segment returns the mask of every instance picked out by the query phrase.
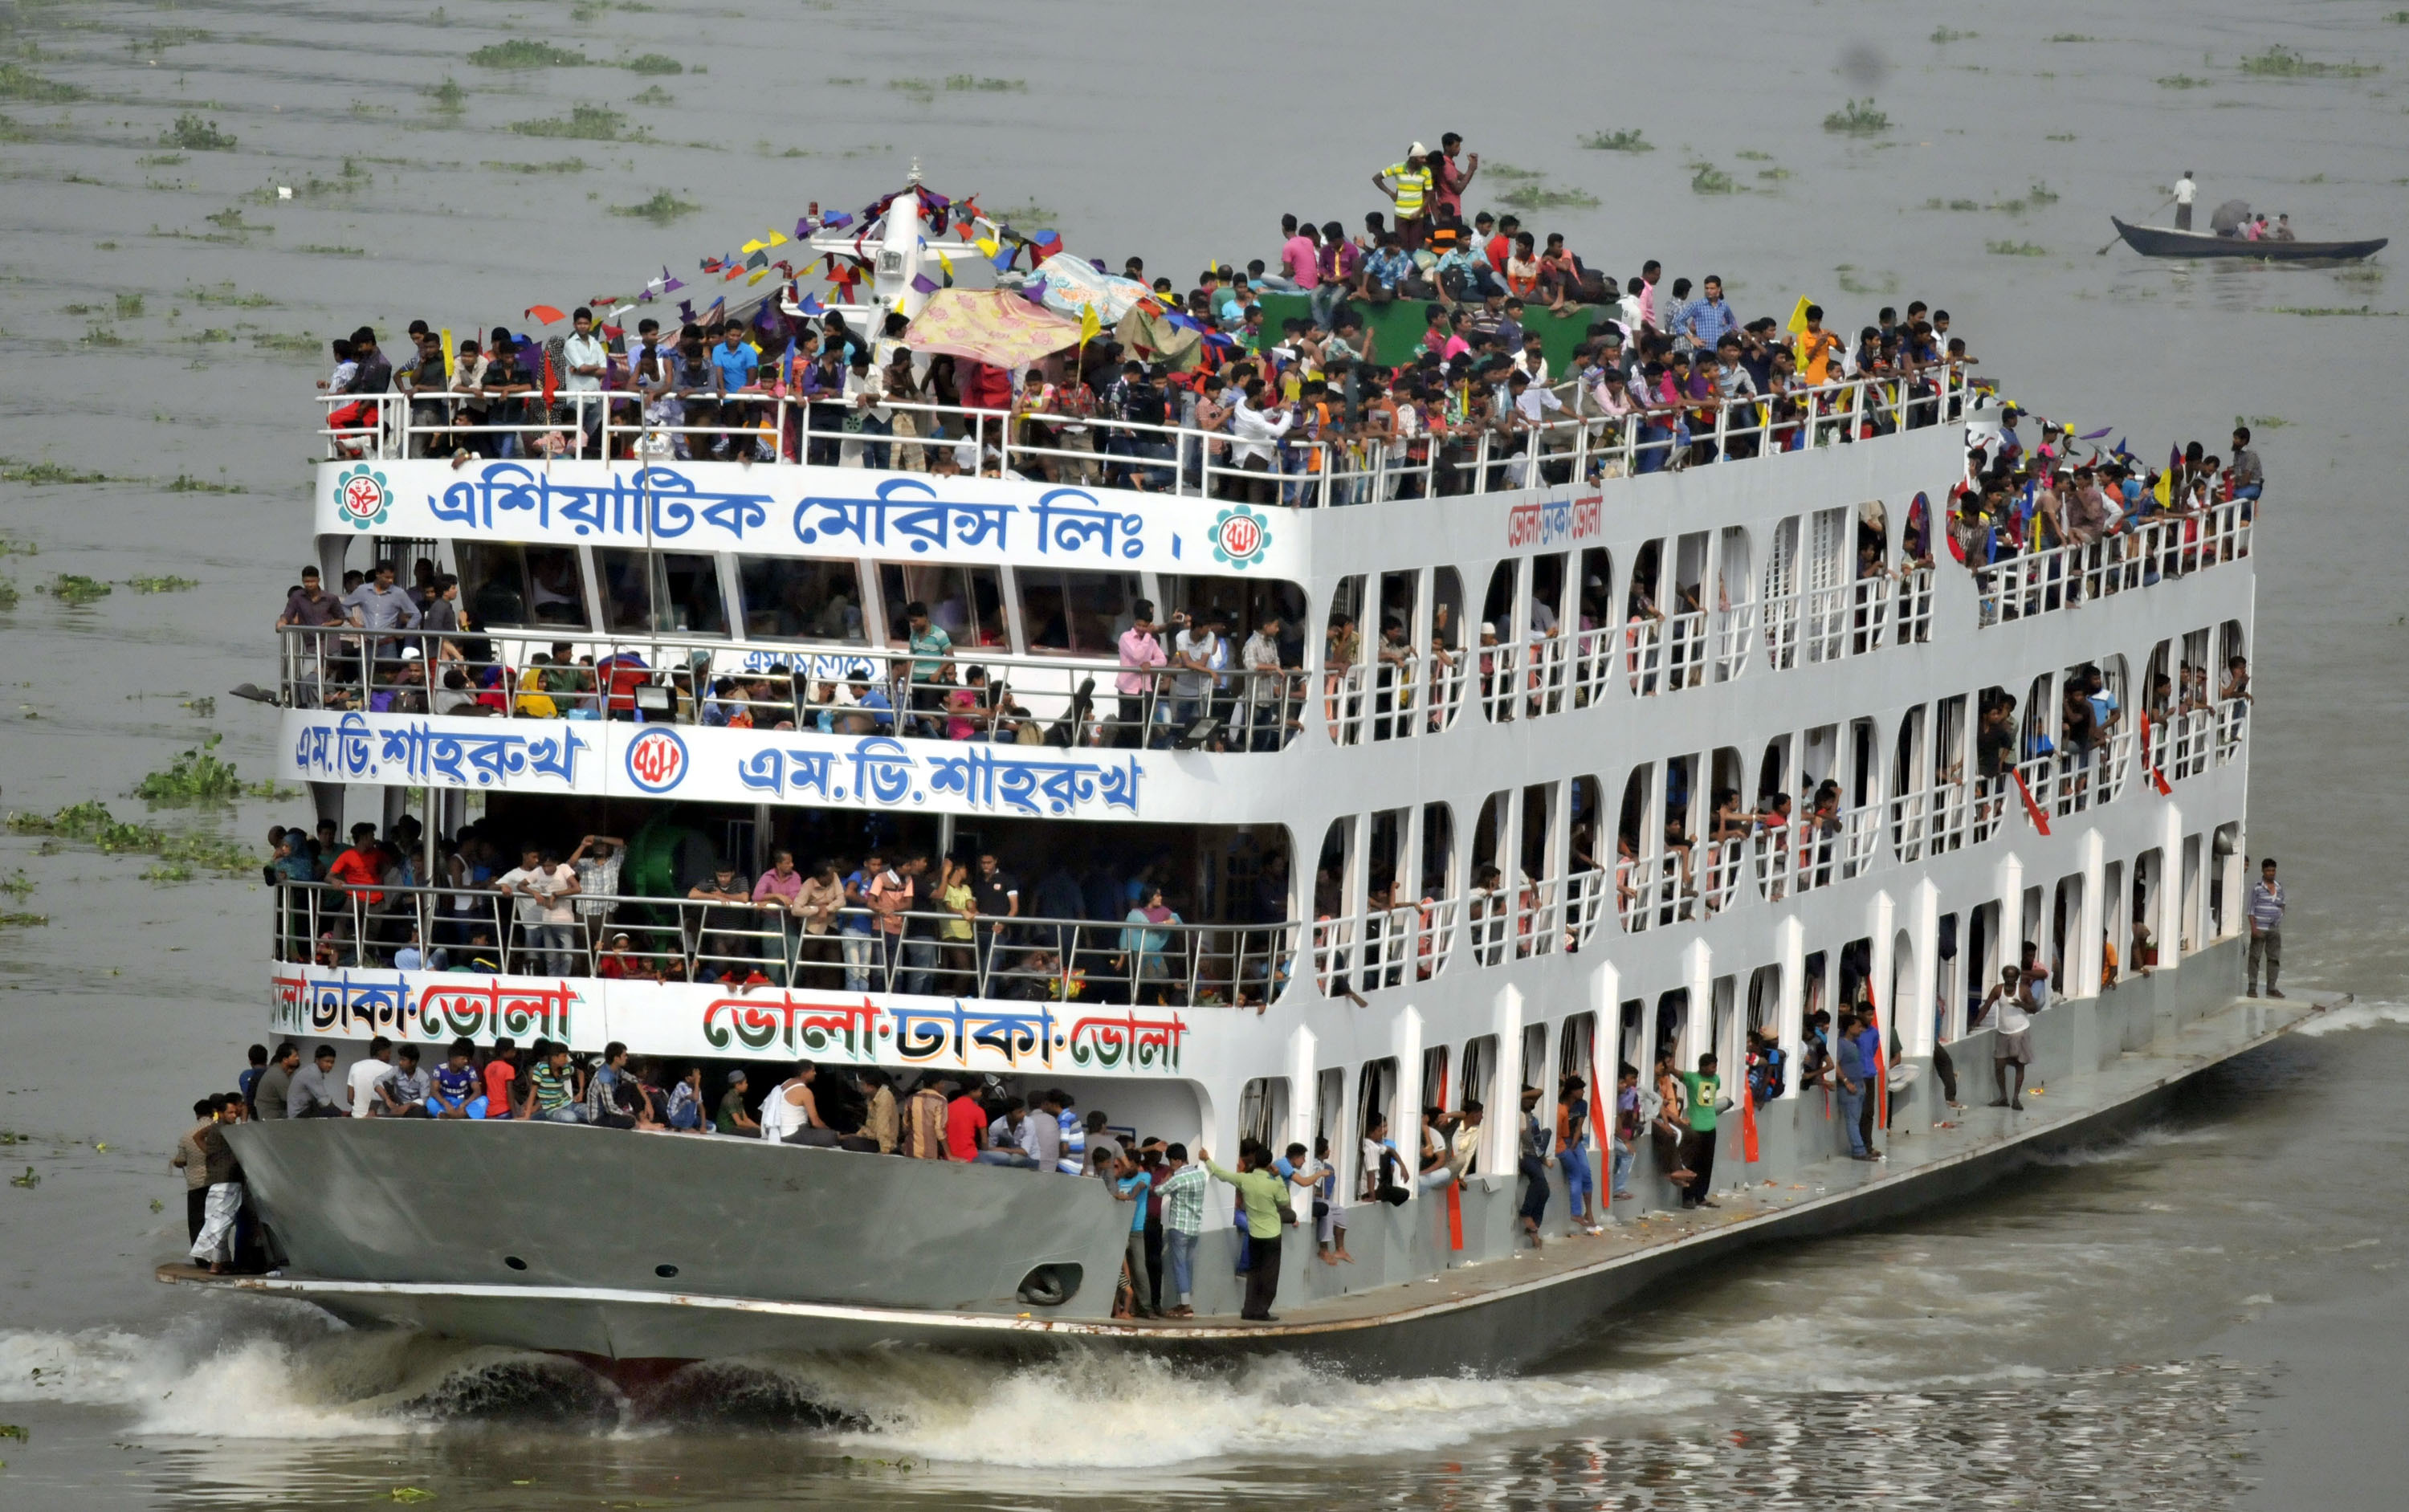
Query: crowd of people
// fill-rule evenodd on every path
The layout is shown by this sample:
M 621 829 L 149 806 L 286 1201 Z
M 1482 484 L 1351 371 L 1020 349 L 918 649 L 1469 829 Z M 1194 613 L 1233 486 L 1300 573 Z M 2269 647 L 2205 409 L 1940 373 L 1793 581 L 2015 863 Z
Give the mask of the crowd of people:
M 778 848 L 757 877 L 722 859 L 672 898 L 629 897 L 622 889 L 627 846 L 621 837 L 588 833 L 570 845 L 535 840 L 507 845 L 480 819 L 436 842 L 430 868 L 422 824 L 406 813 L 386 831 L 361 821 L 343 842 L 336 824 L 271 828 L 263 879 L 279 889 L 281 957 L 328 967 L 561 976 L 974 997 L 1003 1001 L 1268 1005 L 1292 967 L 1286 859 L 1275 855 L 1213 918 L 1190 921 L 1172 901 L 1173 857 L 1054 852 L 1028 887 L 990 846 L 945 855 L 927 847 L 869 842 L 858 856 L 823 855 L 801 866 L 793 849 Z
M 445 351 L 440 333 L 417 320 L 397 364 L 369 326 L 335 344 L 329 424 L 339 449 L 356 450 L 379 418 L 379 396 L 403 396 L 412 454 L 471 458 L 531 454 L 804 461 L 1160 490 L 1175 485 L 1267 505 L 1446 495 L 1569 478 L 1579 450 L 1592 477 L 1670 469 L 1957 419 L 1953 382 L 1974 363 L 1945 312 L 1917 302 L 1852 330 L 1827 328 L 1822 306 L 1742 321 L 1718 275 L 1666 280 L 1654 258 L 1622 278 L 1585 260 L 1562 234 L 1527 231 L 1513 213 L 1464 215 L 1463 194 L 1479 169 L 1452 133 L 1374 176 L 1390 209 L 1369 212 L 1352 236 L 1342 221 L 1284 215 L 1273 258 L 1207 265 L 1184 291 L 1133 255 L 1121 268 L 1179 338 L 1161 345 L 1105 332 L 1016 370 L 913 349 L 911 322 L 898 310 L 870 323 L 771 297 L 734 316 L 721 305 L 667 326 L 650 315 L 625 329 L 578 308 L 567 334 L 543 339 L 500 327 Z M 1421 306 L 1423 333 L 1408 352 L 1380 354 L 1366 315 L 1399 304 Z M 1581 324 L 1568 360 L 1551 364 L 1539 322 Z M 1884 381 L 1885 402 L 1862 408 L 1839 403 L 1840 384 L 1858 377 Z M 1262 295 L 1305 295 L 1307 313 L 1274 320 Z
M 2246 425 L 2232 430 L 2229 458 L 2207 453 L 2201 442 L 2190 441 L 2162 468 L 2151 468 L 2122 446 L 2083 454 L 2082 439 L 2062 425 L 2042 422 L 2036 445 L 2028 448 L 2018 430 L 2021 410 L 2008 404 L 1996 421 L 1969 425 L 1966 473 L 1949 493 L 1948 541 L 1956 559 L 1977 573 L 2006 561 L 2063 547 L 2100 546 L 2102 566 L 2131 559 L 2135 586 L 2247 553 L 2247 536 L 2203 540 L 2210 510 L 2237 503 L 2239 523 L 2250 522 L 2263 492 L 2265 472 Z M 2010 614 L 2084 602 L 2090 575 L 2078 569 L 2031 587 L 2025 600 L 1984 612 Z M 2152 524 L 2170 524 L 2180 532 L 2157 551 L 2142 550 L 2136 538 Z M 2114 591 L 2128 581 L 2125 573 L 2099 574 L 2095 591 Z

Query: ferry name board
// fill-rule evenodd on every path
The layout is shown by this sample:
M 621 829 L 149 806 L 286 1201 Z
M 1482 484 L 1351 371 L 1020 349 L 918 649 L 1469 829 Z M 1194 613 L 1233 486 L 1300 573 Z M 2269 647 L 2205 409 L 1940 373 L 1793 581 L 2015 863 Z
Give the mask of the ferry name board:
M 861 809 L 946 812 L 1056 818 L 1159 818 L 1147 806 L 1151 787 L 1176 775 L 1163 753 L 1018 745 L 579 720 L 517 720 L 296 710 L 286 713 L 282 759 L 286 776 L 307 781 L 726 802 L 805 802 Z
M 479 461 L 455 468 L 449 460 L 397 459 L 321 466 L 317 525 L 321 533 L 374 532 L 388 536 L 671 548 L 807 556 L 879 556 L 1061 567 L 1254 572 L 1296 579 L 1303 574 L 1302 531 L 1276 527 L 1264 511 L 1192 497 L 1145 496 L 1015 479 L 884 473 L 868 469 L 716 462 Z
M 743 992 L 720 985 L 321 967 L 290 963 L 275 967 L 270 983 L 273 1028 L 281 1034 L 355 1039 L 382 1035 L 402 1042 L 440 1046 L 464 1037 L 484 1046 L 506 1035 L 524 1045 L 541 1036 L 585 1053 L 616 1039 L 653 1056 L 817 1061 L 1017 1073 L 1176 1074 L 1192 1028 L 1179 1010 L 1074 1001 L 1031 1003 L 768 990 Z

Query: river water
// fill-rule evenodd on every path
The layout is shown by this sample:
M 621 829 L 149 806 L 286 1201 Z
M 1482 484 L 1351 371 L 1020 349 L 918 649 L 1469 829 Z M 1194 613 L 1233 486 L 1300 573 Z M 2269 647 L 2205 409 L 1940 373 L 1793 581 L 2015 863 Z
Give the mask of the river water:
M 304 558 L 313 337 L 421 316 L 462 330 L 617 291 L 794 220 L 806 200 L 855 206 L 897 184 L 914 154 L 940 191 L 1047 208 L 1075 252 L 1177 270 L 1272 252 L 1280 210 L 1360 222 L 1371 170 L 1453 128 L 1491 165 L 1471 203 L 1527 181 L 1600 199 L 1530 216 L 1611 272 L 1724 273 L 1744 315 L 1818 296 L 1849 324 L 1923 296 L 2029 405 L 2157 447 L 2253 417 L 2272 482 L 2259 538 L 2252 851 L 2280 853 L 2294 896 L 2289 983 L 2359 993 L 2358 1007 L 2205 1079 L 2159 1127 L 1948 1210 L 1698 1277 L 1536 1377 L 1347 1383 L 1276 1363 L 1214 1378 L 1081 1358 L 1020 1370 L 930 1361 L 749 1362 L 642 1410 L 541 1359 L 331 1330 L 304 1310 L 171 1293 L 148 1276 L 180 1246 L 180 1184 L 165 1164 L 192 1097 L 229 1082 L 263 1024 L 263 890 L 248 879 L 147 882 L 145 857 L 0 835 L 0 878 L 22 872 L 41 924 L 0 929 L 0 1162 L 39 1182 L 0 1190 L 0 1505 L 353 1507 L 427 1491 L 444 1507 L 671 1506 L 1667 1505 L 1756 1497 L 1806 1505 L 2395 1507 L 2409 1452 L 2397 1430 L 2399 1346 L 2409 1333 L 2399 1086 L 2409 1073 L 2398 754 L 2408 742 L 2397 469 L 2402 291 L 2368 268 L 2197 268 L 2094 253 L 2109 212 L 2141 215 L 2180 169 L 2319 235 L 2402 231 L 2409 35 L 2379 4 L 2197 5 L 2113 17 L 2076 5 L 1741 4 L 1663 12 L 1566 5 L 1136 10 L 1067 0 L 1012 7 L 736 0 L 723 8 L 528 0 L 480 7 L 22 0 L 5 11 L 0 454 L 117 481 L 0 487 L 1 570 L 23 594 L 0 618 L 0 805 L 36 812 L 95 797 L 137 818 L 133 784 L 209 732 L 252 776 L 267 770 L 272 715 L 223 693 L 272 671 L 268 623 Z M 251 837 L 301 806 L 249 801 L 158 821 Z M 468 55 L 514 38 L 584 52 L 596 65 L 496 70 Z M 513 132 L 583 105 L 619 111 L 619 142 Z M 2272 78 L 2239 66 L 2274 45 L 2374 73 Z M 1817 129 L 1845 97 L 1872 95 L 1895 125 L 1868 138 Z M 121 584 L 84 607 L 33 591 L 65 571 Z M 664 193 L 695 208 L 668 225 L 613 212 Z M 1580 136 L 1634 127 L 1654 151 L 1584 151 Z M 680 60 L 675 76 L 599 66 L 652 52 Z M 197 585 L 144 595 L 126 580 L 167 574 Z M 1695 191 L 1704 163 L 1743 192 Z

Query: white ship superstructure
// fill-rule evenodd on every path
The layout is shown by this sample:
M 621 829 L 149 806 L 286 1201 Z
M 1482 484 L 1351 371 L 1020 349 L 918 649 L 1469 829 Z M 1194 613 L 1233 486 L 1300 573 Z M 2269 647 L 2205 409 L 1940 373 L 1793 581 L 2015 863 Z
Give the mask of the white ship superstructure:
M 1951 559 L 1940 515 L 1964 470 L 1967 426 L 1998 403 L 1955 373 L 1929 389 L 1840 382 L 1820 396 L 1802 445 L 1635 476 L 1636 425 L 1565 421 L 1530 459 L 1472 454 L 1444 497 L 1408 465 L 1327 451 L 1293 461 L 1268 503 L 1194 465 L 1195 437 L 1130 430 L 1163 487 L 1041 480 L 1019 430 L 993 411 L 922 410 L 914 436 L 994 454 L 1003 476 L 900 470 L 905 439 L 834 438 L 806 404 L 764 400 L 770 427 L 829 461 L 677 460 L 641 439 L 626 459 L 432 457 L 397 396 L 318 468 L 316 556 L 330 577 L 384 560 L 457 575 L 483 657 L 510 679 L 479 715 L 442 714 L 389 665 L 302 628 L 283 633 L 283 775 L 311 784 L 328 818 L 419 821 L 425 864 L 461 825 L 569 850 L 588 833 L 630 839 L 620 886 L 567 938 L 539 936 L 510 901 L 442 888 L 280 888 L 267 972 L 274 1030 L 299 1041 L 555 1039 L 707 1070 L 812 1060 L 1069 1089 L 1115 1126 L 1212 1148 L 1327 1141 L 1346 1202 L 1417 1238 L 1298 1278 L 1323 1294 L 1391 1286 L 1509 1246 L 1521 1091 L 1672 1055 L 1685 1070 L 1711 1050 L 1736 1090 L 1754 1029 L 1782 1047 L 1787 1082 L 1755 1118 L 1765 1153 L 1751 1168 L 1730 1115 L 1719 1184 L 1829 1155 L 1837 1126 L 1796 1074 L 1810 1011 L 1869 998 L 1907 1067 L 1964 1036 L 1983 989 L 2030 943 L 2066 1001 L 2099 997 L 2112 949 L 2129 983 L 2151 948 L 2160 993 L 2243 928 L 2247 702 L 2193 698 L 2183 673 L 2249 651 L 2249 506 L 2237 502 L 1977 571 Z M 992 949 L 932 929 L 926 957 L 844 951 L 686 894 L 725 860 L 751 886 L 779 850 L 857 862 L 869 850 L 997 857 L 1018 881 L 1020 914 Z M 1422 1106 L 1490 1108 L 1478 1171 L 1493 1192 L 1458 1251 L 1418 1195 L 1400 1209 L 1363 1201 L 1363 1136 L 1379 1116 L 1409 1156 Z M 1139 606 L 1227 623 L 1230 651 L 1276 615 L 1287 672 L 1123 684 L 1118 642 Z M 521 698 L 536 655 L 595 666 L 586 702 Z M 2012 699 L 2009 769 L 1985 776 L 1982 711 Z M 2065 739 L 2069 694 L 2117 715 L 2094 749 Z M 1895 1121 L 1944 1118 L 1928 1073 L 1896 1093 Z M 1178 921 L 1129 921 L 1130 885 L 1161 884 Z M 604 974 L 614 934 L 669 981 Z M 951 651 L 915 650 L 908 604 L 925 605 Z M 1669 1203 L 1647 1154 L 1632 1212 Z M 394 965 L 411 930 L 450 970 Z M 1360 626 L 1361 651 L 1333 666 L 1331 623 Z M 999 741 L 994 727 L 1017 705 L 1033 737 Z M 966 1179 L 1051 1183 L 1056 1176 L 975 1168 Z M 497 970 L 464 970 L 479 925 Z M 1718 806 L 1752 816 L 1741 834 L 1719 834 Z M 1987 1102 L 1987 1058 L 1959 1070 Z M 503 1130 L 442 1128 L 467 1145 Z

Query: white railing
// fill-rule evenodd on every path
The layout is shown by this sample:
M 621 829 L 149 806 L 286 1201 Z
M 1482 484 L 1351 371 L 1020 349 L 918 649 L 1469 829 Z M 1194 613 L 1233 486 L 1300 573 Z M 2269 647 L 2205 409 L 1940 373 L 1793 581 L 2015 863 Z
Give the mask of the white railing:
M 1758 641 L 1760 606 L 1756 600 L 1751 599 L 1716 612 L 1714 618 L 1714 641 L 1715 681 L 1720 682 L 1733 681 L 1745 674 Z
M 1465 653 L 1445 648 L 1409 651 L 1394 661 L 1370 659 L 1322 674 L 1325 713 L 1334 742 L 1343 744 L 1406 739 L 1442 732 L 1453 725 L 1469 682 Z
M 1696 920 L 1702 900 L 1689 845 L 1652 849 L 1641 857 L 1619 858 L 1617 871 L 1617 905 L 1623 927 L 1629 933 Z
M 783 905 L 625 895 L 572 895 L 573 922 L 547 924 L 529 901 L 483 886 L 463 888 L 281 882 L 274 887 L 272 949 L 276 959 L 358 970 L 398 970 L 401 952 L 418 951 L 417 969 L 539 976 L 721 983 L 735 990 L 794 987 L 1019 1001 L 1156 1001 L 1197 1007 L 1276 1002 L 1291 979 L 1301 927 L 1020 918 L 1003 921 L 940 913 L 893 914 L 894 931 L 876 928 L 870 911 L 847 907 L 827 933 L 809 934 Z
M 937 658 L 889 647 L 757 641 L 697 635 L 671 638 L 600 635 L 540 626 L 471 632 L 282 626 L 281 687 L 288 707 L 366 713 L 441 713 L 511 720 L 605 718 L 960 741 L 1010 741 L 1026 725 L 1049 746 L 1174 745 L 1203 717 L 1219 721 L 1205 745 L 1231 752 L 1278 750 L 1295 739 L 1310 709 L 1307 673 L 1238 670 L 1188 676 L 1208 680 L 1201 693 L 1189 689 L 1178 671 L 1150 670 L 1136 695 L 1119 695 L 1116 660 L 1005 654 L 965 645 Z M 564 645 L 570 660 L 554 661 Z
M 1716 461 L 1736 461 L 1877 437 L 1957 414 L 1977 387 L 1961 370 L 1942 369 L 1911 382 L 1854 378 L 1767 400 L 1684 400 L 1681 409 L 1577 416 L 1534 425 L 1510 412 L 1484 426 L 1458 425 L 1423 438 L 1342 442 L 1296 438 L 1250 443 L 1228 433 L 1044 410 L 998 410 L 882 399 L 867 408 L 855 396 L 787 387 L 679 393 L 677 410 L 627 388 L 556 393 L 549 408 L 539 393 L 490 396 L 466 391 L 321 396 L 327 457 L 337 460 L 448 456 L 461 451 L 494 456 L 633 458 L 657 462 L 696 455 L 913 471 L 927 469 L 941 451 L 968 455 L 962 469 L 1299 507 L 1323 507 L 1425 496 L 1489 493 Z M 1694 429 L 1684 415 L 1711 410 L 1712 426 Z
M 1748 867 L 1746 839 L 1735 836 L 1719 842 L 1708 842 L 1704 847 L 1705 880 L 1703 897 L 1706 913 L 1709 915 L 1718 914 L 1732 904 Z
M 2132 590 L 2248 555 L 2251 523 L 2244 513 L 2245 500 L 2216 504 L 2198 513 L 2154 518 L 2095 541 L 2068 544 L 2009 557 L 1975 570 L 1981 626 L 2011 622 L 2075 606 L 2108 594 Z
M 2249 701 L 2242 697 L 2224 700 L 2216 705 L 2216 731 L 2215 762 L 2220 766 L 2229 763 L 2239 756 L 2245 736 L 2249 714 Z

